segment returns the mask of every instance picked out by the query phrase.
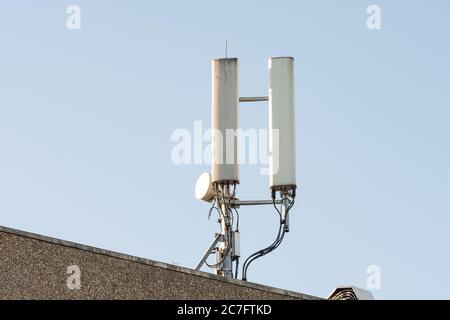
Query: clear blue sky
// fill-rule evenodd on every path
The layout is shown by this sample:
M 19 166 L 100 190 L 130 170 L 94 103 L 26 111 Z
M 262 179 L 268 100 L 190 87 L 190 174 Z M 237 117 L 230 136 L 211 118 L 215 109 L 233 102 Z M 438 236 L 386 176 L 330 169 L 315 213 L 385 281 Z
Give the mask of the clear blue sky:
M 207 221 L 208 205 L 195 199 L 192 191 L 198 174 L 209 169 L 207 165 L 175 166 L 171 161 L 171 134 L 177 127 L 192 130 L 195 119 L 210 124 L 210 59 L 223 56 L 225 39 L 229 41 L 229 55 L 240 58 L 241 95 L 265 95 L 267 91 L 267 59 L 271 56 L 289 55 L 296 57 L 297 159 L 299 194 L 291 219 L 291 231 L 278 251 L 254 263 L 248 273 L 251 281 L 325 297 L 336 285 L 349 284 L 366 287 L 366 267 L 375 264 L 381 268 L 381 289 L 373 292 L 377 298 L 450 298 L 450 89 L 449 1 L 363 0 L 341 1 L 46 1 L 2 1 L 0 12 L 0 225 L 16 228 L 192 268 L 208 246 L 217 227 L 215 220 Z M 246 256 L 273 240 L 278 220 L 271 208 L 241 209 L 242 252 Z M 242 166 L 239 198 L 268 198 L 268 178 L 258 174 L 259 166 Z M 243 105 L 241 121 L 242 128 L 267 128 L 267 113 L 264 105 Z M 66 30 L 66 7 L 71 3 L 81 6 L 82 19 L 80 31 Z M 382 7 L 382 30 L 368 31 L 366 9 L 372 3 Z

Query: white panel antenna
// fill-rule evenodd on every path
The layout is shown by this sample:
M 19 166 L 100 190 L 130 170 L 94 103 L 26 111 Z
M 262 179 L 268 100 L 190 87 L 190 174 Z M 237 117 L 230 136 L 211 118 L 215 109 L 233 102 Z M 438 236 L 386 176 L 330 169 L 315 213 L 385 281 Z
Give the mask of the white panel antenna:
M 294 87 L 294 59 L 290 57 L 282 57 L 280 58 L 271 58 L 269 61 L 269 146 L 270 168 L 270 187 L 279 190 L 285 187 L 291 187 L 296 185 L 296 169 L 295 122 Z
M 238 69 L 238 60 L 235 58 L 225 58 L 212 60 L 212 183 L 219 182 L 239 183 L 238 144 L 238 138 L 236 134 L 239 124 L 239 102 Z

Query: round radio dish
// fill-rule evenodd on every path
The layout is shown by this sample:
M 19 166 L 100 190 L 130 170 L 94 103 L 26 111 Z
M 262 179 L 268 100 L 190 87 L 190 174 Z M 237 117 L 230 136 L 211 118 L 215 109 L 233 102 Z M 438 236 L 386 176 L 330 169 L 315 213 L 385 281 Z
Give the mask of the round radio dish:
M 205 172 L 206 173 L 201 174 L 196 183 L 195 190 L 195 195 L 197 199 L 202 200 L 209 202 L 210 202 L 214 199 L 215 193 L 214 194 L 214 189 L 211 182 L 211 176 L 209 173 Z

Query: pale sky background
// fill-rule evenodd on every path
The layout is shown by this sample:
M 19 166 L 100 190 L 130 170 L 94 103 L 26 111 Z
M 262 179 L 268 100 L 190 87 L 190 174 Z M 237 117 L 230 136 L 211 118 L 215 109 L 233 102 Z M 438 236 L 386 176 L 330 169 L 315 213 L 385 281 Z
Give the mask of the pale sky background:
M 191 130 L 196 119 L 210 125 L 210 59 L 223 56 L 225 40 L 229 40 L 229 55 L 240 58 L 241 96 L 267 95 L 267 58 L 287 55 L 296 57 L 297 166 L 299 189 L 298 198 L 291 217 L 291 230 L 278 250 L 254 263 L 249 270 L 250 281 L 324 297 L 337 285 L 350 284 L 365 288 L 369 264 L 381 267 L 381 289 L 373 291 L 376 299 L 409 298 L 450 298 L 450 44 L 450 1 L 379 1 L 324 1 L 29 1 L 2 1 L 0 5 L 0 225 L 11 227 L 192 268 L 196 265 L 217 229 L 216 219 L 207 220 L 209 205 L 194 198 L 194 183 L 201 172 L 210 170 L 207 165 L 174 165 L 171 161 L 171 132 L 179 127 Z M 241 209 L 242 252 L 245 257 L 274 240 L 278 219 L 271 208 Z M 238 196 L 242 199 L 269 198 L 268 177 L 259 176 L 259 166 L 242 166 Z M 243 105 L 240 124 L 244 128 L 267 128 L 267 106 Z M 82 11 L 81 31 L 66 30 L 67 5 L 78 4 Z M 382 30 L 368 31 L 366 9 L 372 3 L 382 7 Z

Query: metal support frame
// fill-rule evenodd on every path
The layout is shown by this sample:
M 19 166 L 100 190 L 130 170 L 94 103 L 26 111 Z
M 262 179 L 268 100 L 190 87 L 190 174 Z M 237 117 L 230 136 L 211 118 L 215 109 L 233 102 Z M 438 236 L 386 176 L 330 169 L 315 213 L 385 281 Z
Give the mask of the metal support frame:
M 221 215 L 220 220 L 221 232 L 222 240 L 218 249 L 216 252 L 216 265 L 219 264 L 219 265 L 216 269 L 216 274 L 221 276 L 228 277 L 232 278 L 232 251 L 233 253 L 232 244 L 232 231 L 230 223 L 230 217 L 229 213 L 230 209 L 229 203 L 232 196 L 230 192 L 229 186 L 226 187 L 221 185 L 223 195 L 222 199 L 221 208 Z
M 216 234 L 215 238 L 203 257 L 198 264 L 195 270 L 199 270 L 206 261 L 209 255 L 215 251 L 216 255 L 216 262 L 214 266 L 216 270 L 216 274 L 222 276 L 231 278 L 233 277 L 232 266 L 233 261 L 239 258 L 236 254 L 235 245 L 233 242 L 233 232 L 231 223 L 232 219 L 230 215 L 233 206 L 232 201 L 234 194 L 231 193 L 231 188 L 235 188 L 232 183 L 227 182 L 225 183 L 216 183 L 215 188 L 216 193 L 215 202 L 219 204 L 219 210 L 220 214 L 219 219 L 220 229 L 220 233 Z
M 197 265 L 195 269 L 195 271 L 199 271 L 203 265 L 206 261 L 209 256 L 215 248 L 217 244 L 220 240 L 222 235 L 219 233 L 218 233 L 211 244 L 200 261 Z
M 230 186 L 226 184 L 218 184 L 216 187 L 216 201 L 220 206 L 219 210 L 220 214 L 219 220 L 221 231 L 217 235 L 201 260 L 198 264 L 195 270 L 199 270 L 206 261 L 209 256 L 215 251 L 216 255 L 216 263 L 214 266 L 216 270 L 216 274 L 225 277 L 233 277 L 232 262 L 239 258 L 235 253 L 233 239 L 233 231 L 230 223 L 231 219 L 229 210 L 239 208 L 242 206 L 279 205 L 280 205 L 281 221 L 285 232 L 289 232 L 289 212 L 295 193 L 292 195 L 292 188 L 288 187 L 282 190 L 278 190 L 280 198 L 275 200 L 276 190 L 273 190 L 273 200 L 240 200 L 234 197 L 230 190 Z
M 264 96 L 260 97 L 241 97 L 239 98 L 239 102 L 260 102 L 269 101 L 269 97 L 267 96 Z
M 272 200 L 243 200 L 235 199 L 231 201 L 231 206 L 234 208 L 238 208 L 241 206 L 246 206 L 265 205 L 273 205 L 274 201 Z M 281 200 L 275 200 L 275 204 L 281 204 Z

